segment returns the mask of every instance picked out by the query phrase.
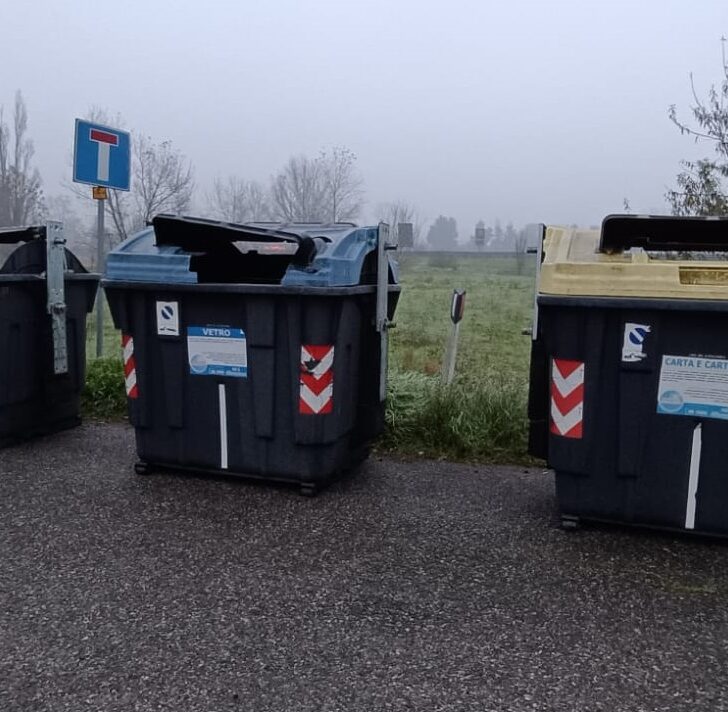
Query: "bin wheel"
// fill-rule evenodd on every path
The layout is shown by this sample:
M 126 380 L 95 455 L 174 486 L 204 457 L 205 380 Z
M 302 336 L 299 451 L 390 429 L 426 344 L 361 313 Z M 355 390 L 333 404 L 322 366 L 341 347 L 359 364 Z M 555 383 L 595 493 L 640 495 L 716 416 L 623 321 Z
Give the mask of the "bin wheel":
M 151 474 L 151 469 L 148 463 L 140 461 L 134 464 L 134 470 L 137 475 L 145 476 Z
M 315 485 L 311 483 L 301 483 L 300 488 L 300 494 L 305 497 L 311 497 L 315 496 L 317 490 Z
M 579 517 L 571 515 L 561 515 L 561 528 L 566 531 L 574 531 L 578 529 L 580 525 Z

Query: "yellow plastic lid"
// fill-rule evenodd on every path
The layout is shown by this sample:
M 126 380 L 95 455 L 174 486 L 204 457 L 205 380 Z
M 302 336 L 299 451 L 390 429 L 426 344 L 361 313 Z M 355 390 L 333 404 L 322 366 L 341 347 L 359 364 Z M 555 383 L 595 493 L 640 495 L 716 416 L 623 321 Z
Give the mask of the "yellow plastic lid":
M 559 295 L 721 300 L 728 299 L 728 260 L 719 259 L 717 255 L 709 255 L 707 259 L 691 259 L 689 252 L 654 252 L 639 248 L 608 254 L 599 251 L 600 231 L 548 226 L 544 241 L 544 254 L 539 281 L 539 293 Z

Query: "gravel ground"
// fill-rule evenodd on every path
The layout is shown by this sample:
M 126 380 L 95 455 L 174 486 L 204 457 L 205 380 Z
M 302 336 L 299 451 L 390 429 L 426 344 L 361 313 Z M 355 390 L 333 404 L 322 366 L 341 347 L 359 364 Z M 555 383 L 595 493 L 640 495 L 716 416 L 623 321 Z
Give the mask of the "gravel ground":
M 728 710 L 728 549 L 724 543 L 610 528 L 562 532 L 557 526 L 552 476 L 539 470 L 372 458 L 357 474 L 310 500 L 292 490 L 251 485 L 232 479 L 133 474 L 133 433 L 123 425 L 87 425 L 77 430 L 0 452 L 0 543 L 0 710 L 101 711 L 145 710 L 203 711 L 554 710 L 565 711 Z

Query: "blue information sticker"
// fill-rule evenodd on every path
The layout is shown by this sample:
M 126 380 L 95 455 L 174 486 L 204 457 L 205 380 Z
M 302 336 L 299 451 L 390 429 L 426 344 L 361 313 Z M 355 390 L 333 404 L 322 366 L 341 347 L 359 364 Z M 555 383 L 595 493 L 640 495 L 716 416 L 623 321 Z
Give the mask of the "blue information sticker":
M 247 346 L 245 332 L 241 329 L 223 325 L 209 325 L 205 326 L 191 326 L 187 328 L 187 339 L 189 367 L 192 375 L 208 376 L 247 377 Z
M 728 420 L 728 360 L 723 358 L 670 355 L 663 355 L 658 390 L 657 412 L 663 414 Z

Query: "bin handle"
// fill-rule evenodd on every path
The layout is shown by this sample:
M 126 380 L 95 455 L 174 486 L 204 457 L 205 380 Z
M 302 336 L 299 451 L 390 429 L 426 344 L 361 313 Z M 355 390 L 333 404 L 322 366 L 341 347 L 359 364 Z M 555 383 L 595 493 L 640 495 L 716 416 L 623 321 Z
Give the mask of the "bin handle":
M 24 242 L 30 242 L 35 239 L 43 239 L 46 235 L 46 226 L 25 226 L 23 227 L 6 227 L 0 228 L 0 244 L 14 244 Z
M 612 253 L 635 247 L 659 251 L 728 251 L 728 217 L 711 216 L 707 217 L 658 216 L 646 215 L 624 215 L 612 214 L 603 219 L 598 252 Z
M 331 242 L 330 237 L 303 235 L 284 225 L 269 226 L 265 225 L 228 223 L 209 219 L 165 214 L 159 214 L 152 219 L 156 245 L 169 245 L 179 247 L 190 252 L 205 251 L 216 244 L 252 241 L 257 242 L 263 241 L 277 243 L 285 242 L 297 245 L 297 249 L 292 259 L 294 264 L 305 267 L 310 265 L 325 243 Z
M 301 243 L 303 236 L 291 230 L 223 222 L 209 219 L 165 214 L 158 214 L 151 220 L 154 229 L 156 245 L 171 245 L 194 251 L 219 242 L 243 242 L 247 240 L 258 241 L 287 242 Z

